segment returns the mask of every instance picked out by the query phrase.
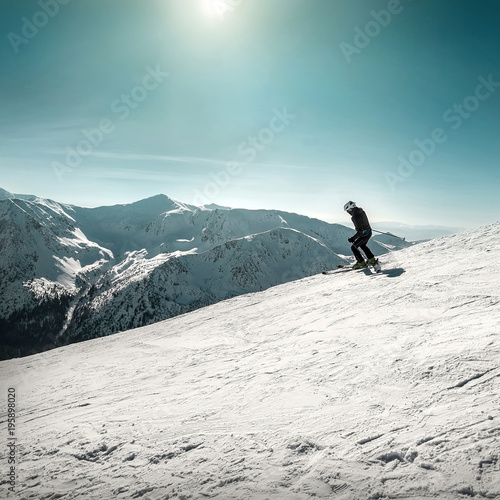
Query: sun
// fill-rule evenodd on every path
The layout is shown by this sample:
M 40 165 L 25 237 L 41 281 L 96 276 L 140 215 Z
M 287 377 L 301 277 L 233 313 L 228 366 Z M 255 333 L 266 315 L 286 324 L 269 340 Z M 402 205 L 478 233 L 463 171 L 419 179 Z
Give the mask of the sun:
M 202 7 L 205 14 L 208 18 L 215 19 L 223 20 L 227 13 L 234 11 L 234 4 L 239 3 L 234 0 L 202 0 Z

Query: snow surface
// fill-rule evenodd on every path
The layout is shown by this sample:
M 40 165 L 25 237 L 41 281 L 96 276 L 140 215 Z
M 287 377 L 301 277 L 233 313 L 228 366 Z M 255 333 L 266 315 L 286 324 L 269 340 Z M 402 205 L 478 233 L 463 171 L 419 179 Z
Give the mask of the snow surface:
M 205 498 L 255 500 L 354 499 L 500 498 L 500 340 L 499 335 L 500 313 L 500 223 L 425 243 L 383 257 L 383 274 L 374 276 L 370 271 L 340 271 L 330 276 L 321 274 L 235 298 L 143 328 L 0 363 L 1 395 L 14 386 L 18 397 L 17 434 L 19 439 L 17 492 L 13 499 L 200 499 Z M 5 471 L 7 447 L 0 447 L 0 462 Z M 7 479 L 0 479 L 0 496 L 6 499 Z M 6 414 L 3 406 L 0 422 L 6 436 Z

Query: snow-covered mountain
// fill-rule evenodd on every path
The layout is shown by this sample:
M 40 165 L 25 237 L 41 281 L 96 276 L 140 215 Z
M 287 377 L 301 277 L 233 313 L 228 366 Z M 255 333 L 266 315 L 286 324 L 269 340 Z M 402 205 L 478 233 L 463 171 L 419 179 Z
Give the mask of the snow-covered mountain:
M 30 196 L 19 197 L 3 191 L 0 202 L 0 328 L 5 334 L 0 346 L 0 359 L 30 354 L 68 343 L 106 335 L 152 323 L 238 295 L 256 291 L 336 267 L 350 252 L 347 238 L 352 229 L 295 214 L 276 211 L 194 207 L 161 195 L 130 204 L 95 208 L 84 208 Z M 381 254 L 409 245 L 394 238 L 383 236 L 374 239 L 371 246 L 375 253 Z
M 395 235 L 401 235 L 408 241 L 421 241 L 433 239 L 440 237 L 459 233 L 465 231 L 467 228 L 459 227 L 452 227 L 433 225 L 409 225 L 396 222 L 381 222 L 372 224 L 372 227 L 377 230 L 391 233 Z
M 500 498 L 500 263 L 500 223 L 414 246 L 382 257 L 383 275 L 373 275 L 367 270 L 313 276 L 221 302 L 157 324 L 23 358 L 0 362 L 0 393 L 14 390 L 18 406 L 13 484 L 19 498 L 58 498 L 64 500 L 139 499 L 308 500 L 312 498 L 351 500 Z M 10 476 L 0 478 L 0 488 L 7 498 Z M 0 461 L 4 463 L 12 448 L 0 448 Z M 0 423 L 6 428 L 5 412 Z
M 33 195 L 19 194 L 15 194 L 8 191 L 2 188 L 0 188 L 0 200 L 11 199 L 17 198 L 18 199 L 36 200 L 38 197 Z

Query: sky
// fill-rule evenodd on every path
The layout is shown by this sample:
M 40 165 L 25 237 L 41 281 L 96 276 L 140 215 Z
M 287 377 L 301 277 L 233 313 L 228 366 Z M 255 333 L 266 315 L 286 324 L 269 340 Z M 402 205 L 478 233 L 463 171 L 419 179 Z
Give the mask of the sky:
M 366 210 L 371 220 L 468 227 L 492 223 L 500 219 L 500 29 L 500 4 L 496 1 L 436 0 L 67 0 L 0 0 L 0 187 L 15 193 L 29 193 L 85 207 L 132 202 L 162 193 L 185 203 L 286 210 L 333 222 L 349 221 L 342 205 L 351 199 Z

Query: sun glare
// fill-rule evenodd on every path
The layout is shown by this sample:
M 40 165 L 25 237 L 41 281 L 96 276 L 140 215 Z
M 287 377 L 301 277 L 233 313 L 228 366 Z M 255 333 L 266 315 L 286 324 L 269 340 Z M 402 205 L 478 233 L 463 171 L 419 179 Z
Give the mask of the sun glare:
M 223 20 L 228 13 L 233 11 L 235 6 L 238 2 L 235 0 L 202 0 L 202 7 L 205 14 L 209 19 Z

